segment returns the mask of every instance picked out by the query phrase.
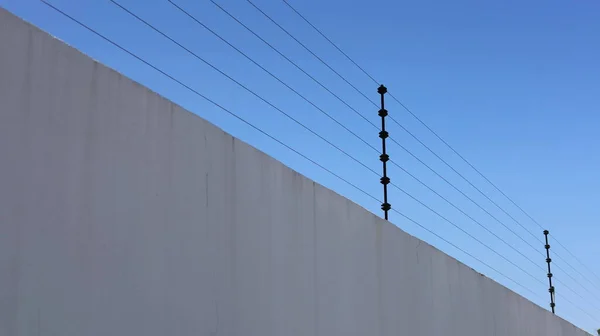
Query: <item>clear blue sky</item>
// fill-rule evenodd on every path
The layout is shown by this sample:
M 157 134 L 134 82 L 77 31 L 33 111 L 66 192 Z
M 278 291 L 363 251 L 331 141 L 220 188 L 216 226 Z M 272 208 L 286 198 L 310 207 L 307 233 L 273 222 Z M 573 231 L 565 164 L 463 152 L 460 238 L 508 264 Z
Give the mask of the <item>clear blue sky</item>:
M 289 0 L 293 5 L 471 162 L 535 218 L 586 264 L 585 269 L 556 243 L 551 248 L 587 277 L 554 269 L 555 277 L 578 294 L 557 283 L 557 313 L 590 332 L 600 327 L 600 280 L 587 269 L 600 275 L 598 246 L 600 205 L 600 133 L 600 3 L 596 1 L 515 1 L 437 0 L 368 2 Z M 186 83 L 378 197 L 382 188 L 375 176 L 150 29 L 106 0 L 51 0 L 52 3 Z M 32 0 L 0 0 L 0 5 L 104 63 L 165 96 L 320 183 L 335 190 L 380 215 L 379 204 L 252 129 L 40 3 Z M 164 0 L 123 0 L 119 2 L 247 86 L 379 172 L 380 168 L 377 154 Z M 426 241 L 546 308 L 548 304 L 546 272 L 534 265 L 393 166 L 389 173 L 391 180 L 543 281 L 542 285 L 393 188 L 389 200 L 397 208 L 536 293 L 529 293 L 489 268 L 392 212 L 390 220 L 406 231 Z M 177 0 L 177 3 L 376 147 L 381 146 L 376 130 L 207 1 Z M 378 123 L 377 109 L 244 1 L 219 1 L 224 7 L 372 121 Z M 279 0 L 258 0 L 254 2 L 366 94 L 377 102 L 377 86 L 358 70 Z M 545 259 L 396 146 L 389 144 L 390 157 L 543 267 Z M 541 239 L 541 230 L 529 220 L 389 97 L 387 109 L 400 122 Z M 525 239 L 542 251 L 542 245 L 393 123 L 388 122 L 390 134 Z M 554 258 L 556 266 L 573 271 L 564 261 Z M 570 300 L 594 318 L 565 301 Z

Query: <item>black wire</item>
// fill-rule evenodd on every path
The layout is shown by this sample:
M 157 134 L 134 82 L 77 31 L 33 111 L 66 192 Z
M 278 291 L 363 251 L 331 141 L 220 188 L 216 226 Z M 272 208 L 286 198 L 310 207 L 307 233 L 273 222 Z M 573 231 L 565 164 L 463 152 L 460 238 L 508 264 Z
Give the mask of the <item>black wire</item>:
M 511 215 L 504 209 L 494 201 L 462 174 L 459 172 L 451 165 L 417 137 L 411 132 L 398 122 L 390 118 L 405 131 L 414 139 L 418 142 L 437 158 L 441 161 L 454 172 L 482 195 L 489 201 L 499 209 L 516 223 L 522 228 L 528 232 L 532 237 L 540 242 L 542 242 L 541 238 L 537 236 Z
M 299 44 L 322 63 L 352 87 L 364 97 L 377 106 L 375 102 L 369 98 L 361 91 L 353 85 L 343 76 L 329 65 L 309 48 L 300 41 L 250 0 L 245 0 L 248 2 L 274 24 Z M 389 118 L 401 127 L 401 128 L 433 154 L 483 195 L 526 230 L 526 228 L 486 195 L 455 169 L 411 132 L 402 125 L 391 116 Z M 417 158 L 418 161 L 426 166 L 446 182 L 468 199 L 480 208 L 532 248 L 543 255 L 543 253 L 536 248 L 517 233 L 508 227 L 507 225 L 500 221 L 488 211 L 444 178 L 421 160 Z M 236 18 L 224 9 L 213 0 L 210 0 L 223 11 L 251 32 L 254 33 Z M 412 156 L 416 158 L 416 156 L 394 139 L 390 138 L 392 142 L 398 145 L 404 150 Z M 290 4 L 286 2 L 286 4 L 296 11 Z M 529 232 L 536 239 L 541 239 Z M 376 129 L 376 125 L 369 121 Z M 307 18 L 301 17 L 308 22 Z M 351 108 L 353 110 L 360 115 L 355 109 Z M 321 32 L 317 30 L 320 34 L 324 36 Z M 310 25 L 316 28 L 309 22 Z M 256 33 L 255 36 L 259 37 Z M 327 37 L 326 39 L 331 42 Z
M 544 253 L 540 251 L 528 241 L 526 240 L 520 235 L 486 209 L 473 199 L 442 175 L 414 154 L 404 146 L 395 140 L 390 138 L 391 141 L 401 148 L 416 160 L 449 185 L 467 199 L 505 228 L 518 238 L 529 246 L 541 255 L 544 256 Z
M 51 4 L 45 0 L 39 0 L 48 6 L 94 34 L 148 66 L 185 88 L 224 111 L 230 115 L 261 133 L 276 142 L 304 158 L 329 173 L 345 182 L 351 186 L 378 201 L 376 198 L 354 184 L 346 180 L 334 172 L 308 157 L 260 128 L 249 122 L 233 112 L 199 92 L 193 88 L 152 64 L 125 48 L 78 20 Z
M 544 271 L 543 267 L 521 252 L 478 221 L 466 213 L 461 209 L 416 177 L 402 167 L 398 166 L 403 171 L 439 197 L 481 227 L 522 256 L 538 268 Z M 566 275 L 590 294 L 598 300 L 598 296 L 587 288 L 583 286 L 580 282 L 558 265 L 555 264 L 555 267 L 563 271 L 565 275 Z M 555 283 L 563 285 L 567 289 L 582 299 L 587 300 L 583 296 L 574 290 L 561 280 L 557 279 Z M 449 221 L 419 201 L 415 199 L 418 202 L 447 221 Z M 414 199 L 411 195 L 400 189 L 403 192 Z M 599 306 L 593 304 L 595 308 L 600 310 Z M 389 183 L 394 187 L 398 188 L 394 183 Z M 455 224 L 454 226 L 458 228 Z M 464 231 L 459 228 L 459 230 Z
M 377 152 L 377 149 L 342 123 L 325 111 L 316 105 L 307 98 L 264 67 L 228 41 L 209 27 L 200 21 L 184 9 L 171 0 L 166 0 L 179 10 L 197 23 L 217 37 L 250 61 L 268 74 L 273 78 L 293 92 L 325 115 L 340 126 L 353 135 L 358 139 Z M 113 0 L 109 0 L 126 11 L 128 10 Z M 345 101 L 338 97 L 342 102 L 349 106 Z M 327 90 L 333 94 L 329 89 L 322 85 Z
M 552 266 L 564 272 L 560 274 L 563 274 L 570 278 L 574 283 L 578 284 L 583 288 L 591 295 L 596 299 L 600 301 L 600 299 L 597 294 L 592 292 L 586 287 L 585 287 L 575 278 L 566 270 L 553 260 Z M 556 280 L 557 284 L 561 284 L 565 285 L 560 280 Z
M 200 21 L 194 16 L 178 5 L 170 0 L 166 0 L 197 23 L 219 38 L 242 55 L 290 89 L 320 111 L 325 114 L 341 126 L 366 144 L 377 153 L 379 151 L 375 148 L 358 135 L 347 128 L 340 122 L 329 115 L 324 111 L 281 80 L 240 50 Z M 399 165 L 394 163 L 398 167 L 421 184 L 423 185 L 445 201 L 477 224 L 512 249 L 536 266 L 543 270 L 541 266 L 488 228 L 461 209 L 453 203 L 430 187 L 415 176 Z M 160 31 L 156 28 L 113 0 L 109 0 L 133 16 L 173 42 L 180 46 L 180 44 Z M 413 196 L 392 183 L 397 188 L 411 197 Z M 506 258 L 503 254 L 496 253 L 502 257 Z M 467 232 L 455 225 L 459 229 L 466 233 Z M 226 12 L 222 7 L 215 3 L 220 8 Z M 192 53 L 193 56 L 200 57 L 193 53 Z M 373 173 L 377 174 L 375 171 L 371 170 Z M 508 258 L 507 261 L 513 263 Z M 429 210 L 434 210 L 428 207 Z M 434 211 L 438 215 L 440 214 Z M 184 49 L 189 51 L 187 48 Z
M 389 118 L 398 125 L 413 138 L 419 142 L 423 146 L 457 174 L 491 202 L 500 209 L 524 229 L 528 231 L 535 239 L 542 239 L 535 235 L 513 217 L 466 178 L 436 153 L 428 146 L 391 116 Z M 248 2 L 273 23 L 308 51 L 315 57 L 324 64 L 336 74 L 344 80 L 362 95 L 371 101 L 376 106 L 378 105 L 363 94 L 363 93 L 348 81 L 340 74 L 332 68 L 324 61 L 313 52 L 272 18 L 257 6 L 250 0 L 245 0 Z M 516 236 L 522 239 L 520 235 L 511 230 Z M 396 100 L 390 93 L 390 97 L 395 100 Z M 301 17 L 306 21 L 308 22 L 307 18 Z M 399 145 L 395 140 L 391 141 Z M 407 108 L 398 101 L 405 109 Z M 535 249 L 532 245 L 528 243 L 531 247 Z M 291 7 L 289 3 L 286 4 Z
M 542 256 L 544 255 L 541 251 L 478 203 L 453 184 L 415 155 L 409 150 L 394 139 L 390 138 L 392 142 L 399 146 L 410 155 L 478 207 L 518 238 Z M 416 136 L 397 121 L 391 117 L 391 119 L 413 138 L 481 194 L 489 201 L 509 217 L 536 240 L 541 241 L 541 238 L 538 237 L 497 203 L 489 197 L 469 180 Z M 342 79 L 374 104 L 377 105 L 361 92 L 317 55 L 250 0 L 247 0 L 251 5 L 294 40 Z M 521 252 L 460 209 L 418 179 L 393 161 L 390 159 L 390 163 L 401 169 L 473 221 L 524 257 L 539 268 L 543 270 L 543 267 Z M 324 88 L 324 86 L 313 77 L 307 73 L 288 58 L 217 3 L 213 0 L 211 2 L 254 35 L 274 50 Z M 371 122 L 356 110 L 328 89 L 325 89 L 332 94 L 377 129 L 375 124 Z M 578 285 L 597 298 L 599 297 L 592 293 L 589 289 L 574 278 L 568 275 Z M 302 17 L 307 22 L 316 29 L 306 18 Z M 397 102 L 408 110 L 400 101 Z M 287 6 L 291 6 L 286 2 Z M 319 30 L 318 32 L 324 36 Z M 394 96 L 393 99 L 397 100 Z
M 533 237 L 541 243 L 543 243 L 542 238 L 537 238 L 535 234 L 516 219 L 488 196 L 480 189 L 445 160 L 436 153 L 411 132 L 398 122 L 394 120 L 397 125 L 399 126 L 412 137 L 459 176 L 488 200 L 516 223 Z M 445 181 L 456 190 L 493 218 L 499 223 L 528 245 L 533 249 L 543 256 L 543 252 L 536 248 L 522 237 L 503 223 L 463 192 L 457 188 L 425 163 L 404 148 L 401 144 L 390 138 L 391 141 L 395 143 L 406 151 L 412 156 L 429 169 L 436 175 Z M 554 252 L 555 257 L 563 261 L 590 283 L 599 291 L 600 287 L 596 284 L 590 281 L 587 277 L 577 270 L 563 258 L 558 253 Z M 593 295 L 595 298 L 600 299 L 596 294 L 592 294 L 586 286 L 582 285 L 579 281 L 572 277 L 569 273 L 557 266 L 557 268 L 562 270 L 577 284 Z M 556 240 L 556 243 L 563 247 L 566 251 L 570 253 L 566 247 Z
M 545 229 L 542 225 L 505 193 L 495 184 L 456 150 L 420 118 L 391 93 L 388 91 L 389 96 L 406 110 L 410 114 L 422 125 L 447 147 L 490 184 L 495 189 L 499 192 L 517 208 L 531 220 L 541 229 Z M 381 84 L 377 80 L 340 48 L 320 30 L 286 0 L 282 0 L 284 3 L 326 40 L 344 56 L 376 84 Z M 582 266 L 589 272 L 595 276 L 598 281 L 600 281 L 600 277 L 592 270 L 588 267 L 574 254 L 570 250 L 554 237 L 556 243 L 560 246 L 578 262 Z M 564 259 L 555 253 L 556 257 L 564 261 L 570 267 L 587 280 L 593 285 L 596 285 L 589 278 L 577 270 Z M 517 222 L 522 227 L 537 240 L 541 241 L 541 237 L 537 236 Z M 397 120 L 390 116 L 390 119 L 407 131 Z M 422 144 L 422 142 L 409 132 L 410 135 Z
M 500 206 L 460 173 L 449 164 L 429 147 L 426 145 L 411 132 L 409 131 L 397 121 L 391 117 L 389 118 L 397 124 L 422 145 L 456 173 L 486 198 L 520 226 L 528 232 L 535 238 L 537 237 L 517 220 Z M 294 40 L 337 75 L 364 97 L 370 101 L 376 106 L 378 105 L 369 98 L 334 69 L 330 66 L 310 49 L 290 33 L 283 27 L 250 0 L 245 0 L 249 3 L 262 14 Z M 467 215 L 472 220 L 506 244 L 535 265 L 543 269 L 540 265 L 536 263 L 531 259 L 516 249 L 480 223 L 475 220 L 470 216 Z M 499 221 L 502 225 L 537 251 L 530 243 L 522 239 L 522 237 L 512 230 L 507 227 L 506 225 Z M 412 114 L 414 114 L 410 111 L 399 101 L 391 95 L 389 95 Z M 518 267 L 518 266 L 508 259 L 506 259 L 503 255 L 498 254 L 504 259 Z M 465 215 L 467 214 L 457 207 L 455 207 Z M 521 270 L 531 276 L 532 275 L 521 268 Z M 437 195 L 447 201 L 447 200 L 436 192 Z M 439 214 L 428 207 L 430 210 L 439 215 Z M 418 202 L 427 207 L 426 205 L 417 200 Z M 455 226 L 462 231 L 466 232 L 459 227 Z M 210 1 L 216 4 L 213 0 Z M 222 9 L 218 4 L 217 6 Z M 402 169 L 406 172 L 407 171 L 400 167 Z M 469 196 L 468 199 L 472 200 Z M 579 282 L 578 284 L 583 287 Z M 430 187 L 429 189 L 433 191 Z M 400 190 L 404 192 L 401 188 Z M 461 194 L 465 194 L 461 192 Z
M 348 157 L 367 169 L 376 174 L 378 173 L 368 166 L 322 136 L 287 113 L 256 93 L 246 86 L 224 72 L 189 49 L 152 25 L 143 19 L 119 4 L 113 0 L 108 0 L 150 28 L 170 41 L 183 49 L 213 69 L 232 81 L 245 90 L 250 93 L 282 114 L 303 128 L 327 143 Z
M 415 159 L 422 164 L 437 176 L 486 213 L 496 221 L 541 255 L 545 257 L 544 253 L 542 252 L 496 217 L 449 181 L 398 142 L 390 137 L 390 140 L 404 150 Z M 470 181 L 457 171 L 448 163 L 402 125 L 398 123 L 399 126 L 409 134 L 429 151 L 450 168 L 458 175 L 484 196 L 492 203 L 506 214 L 524 229 L 531 235 L 536 238 L 534 234 L 515 219 L 474 185 Z M 597 294 L 593 293 L 585 286 L 557 264 L 556 268 L 562 271 L 577 284 L 597 299 L 600 300 L 600 298 Z M 597 289 L 600 289 L 597 284 L 593 283 L 561 257 L 557 252 L 552 253 L 559 259 L 563 261 L 581 275 Z M 527 259 L 540 268 L 544 268 L 527 257 Z M 541 239 L 539 243 L 543 243 Z
M 440 178 L 451 186 L 465 197 L 472 202 L 517 237 L 543 256 L 544 254 L 517 233 L 462 191 L 419 158 L 408 149 L 392 138 L 389 139 L 396 144 L 430 170 Z M 295 63 L 277 49 L 270 44 L 260 36 L 229 12 L 213 0 L 210 0 L 213 4 L 247 30 L 258 38 L 300 70 L 324 88 L 360 116 L 372 125 L 374 128 L 379 129 L 376 125 L 370 121 L 359 112 L 348 104 L 338 96 L 333 93 Z M 429 189 L 448 202 L 448 201 L 407 171 L 402 167 L 392 160 L 390 160 L 390 163 L 401 169 Z M 529 258 L 524 256 L 530 261 L 540 268 L 539 264 L 534 262 Z M 379 151 L 371 145 L 370 147 L 376 151 Z M 449 203 L 454 207 L 456 208 L 455 204 Z M 192 17 L 188 12 L 184 12 L 188 15 Z M 409 131 L 405 129 L 408 133 L 412 135 Z M 519 254 L 523 255 L 521 252 L 517 251 Z M 168 0 L 171 4 L 172 0 Z M 463 211 L 457 208 L 460 211 L 464 213 Z M 513 245 L 507 244 L 511 247 Z M 226 43 L 230 44 L 227 40 Z
M 544 282 L 521 267 L 512 261 L 503 254 L 497 251 L 486 244 L 461 227 L 457 224 L 451 221 L 446 217 L 441 214 L 406 191 L 400 187 L 392 183 L 389 184 L 394 187 L 403 193 L 442 219 L 456 228 L 494 253 L 532 278 L 543 285 L 545 284 Z
M 228 75 L 208 62 L 198 55 L 149 23 L 114 0 L 108 0 L 117 6 L 146 25 L 153 30 L 169 40 L 226 77 L 283 114 L 293 121 L 347 156 L 369 170 L 377 176 L 378 173 L 359 160 L 337 146 L 291 116 Z M 335 119 L 281 80 L 230 43 L 221 37 L 216 33 L 180 7 L 168 0 L 172 4 L 229 45 L 244 56 L 287 87 L 319 110 L 342 127 L 358 138 L 374 150 L 378 151 L 358 135 L 347 128 L 340 122 Z M 476 223 L 505 244 L 538 267 L 541 267 L 532 260 L 496 234 L 467 214 L 447 199 L 438 193 L 401 167 L 396 165 L 426 187 Z M 447 221 L 447 219 L 402 189 L 392 183 L 392 185 Z M 507 258 L 503 255 L 492 249 L 492 251 L 527 274 L 533 277 L 531 274 Z M 473 238 L 476 238 L 465 231 L 450 221 L 450 223 Z
M 396 166 L 401 169 L 401 170 L 432 192 L 451 206 L 482 228 L 509 247 L 511 249 L 515 251 L 535 266 L 543 271 L 545 269 L 540 264 L 536 262 L 526 255 L 517 249 L 511 244 L 502 238 L 492 231 L 487 227 L 477 220 L 468 214 L 445 197 L 423 182 L 418 178 L 399 165 Z M 391 185 L 395 186 L 392 182 Z
M 377 198 L 318 163 L 286 144 L 249 122 L 207 97 L 197 91 L 184 83 L 125 48 L 96 31 L 48 2 L 44 0 L 39 0 L 43 3 L 96 35 L 150 67 L 187 89 L 226 112 L 232 116 L 250 126 L 261 133 L 297 154 L 358 190 L 375 200 L 379 201 Z M 394 209 L 392 210 L 410 221 L 454 247 L 511 281 L 534 294 L 530 289 L 525 287 L 520 283 L 500 272 L 486 263 L 447 240 L 443 237 L 428 229 L 419 223 Z M 581 309 L 572 302 L 568 301 L 573 305 Z
M 372 76 L 358 64 L 351 58 L 332 41 L 298 11 L 290 4 L 285 0 L 281 0 L 308 24 L 324 38 L 351 62 L 367 76 L 376 84 L 381 84 Z
M 574 304 L 573 301 L 572 301 L 565 296 L 558 294 L 556 294 L 556 296 L 561 298 L 572 305 L 573 306 L 590 317 L 591 318 L 596 321 L 596 317 L 592 316 L 589 312 Z
M 250 4 L 284 32 L 293 39 L 316 58 L 324 65 L 328 68 L 344 81 L 356 91 L 366 99 L 370 101 L 374 106 L 378 107 L 377 103 L 367 96 L 361 90 L 357 88 L 328 64 L 328 63 L 323 60 L 310 49 L 290 33 L 261 9 L 250 0 L 245 0 Z
M 259 39 L 291 64 L 332 95 L 341 102 L 353 111 L 360 117 L 364 120 L 372 125 L 373 127 L 378 128 L 378 126 L 371 121 L 341 98 L 327 87 L 311 75 L 289 58 L 272 45 L 246 25 L 224 8 L 213 0 L 210 1 L 222 11 L 252 34 Z M 183 11 L 180 7 L 174 4 L 172 0 L 167 0 L 179 8 Z M 189 13 L 184 11 L 188 15 L 193 18 Z
M 475 256 L 470 253 L 459 247 L 442 236 L 438 234 L 411 218 L 400 212 L 393 207 L 391 210 L 419 227 L 424 230 L 450 245 L 465 254 L 501 275 L 510 281 L 516 284 L 520 287 L 525 289 L 534 295 L 541 299 L 540 295 L 534 292 L 520 283 L 516 281 L 510 277 L 504 274 Z
M 424 207 L 465 234 L 505 260 L 544 286 L 544 282 L 522 268 L 503 255 L 481 241 L 468 232 L 433 209 L 412 195 L 393 183 L 389 183 L 394 187 Z M 460 209 L 455 207 L 451 202 L 424 184 L 419 180 L 414 178 L 419 182 L 425 186 L 437 195 L 480 226 L 513 249 L 535 265 L 540 269 L 544 271 L 544 268 L 535 263 L 535 262 L 517 250 L 505 241 Z M 573 289 L 562 281 L 557 279 L 556 283 L 561 285 L 585 301 L 590 302 L 580 294 Z M 600 307 L 595 304 L 591 304 L 597 309 L 600 311 Z M 575 281 L 586 290 L 588 289 L 584 287 L 571 277 Z M 408 171 L 407 173 L 412 176 Z
M 550 235 L 553 239 L 554 237 L 554 241 L 560 246 L 569 254 L 581 265 L 585 268 L 592 274 L 594 275 L 599 282 L 600 284 L 600 277 L 592 270 L 586 267 L 586 265 L 576 256 L 570 251 L 562 244 L 551 234 Z M 592 283 L 593 284 L 598 284 L 593 282 L 584 275 L 577 270 L 572 266 L 564 259 L 554 252 L 553 252 L 557 257 L 563 261 L 576 272 L 580 275 L 588 280 L 588 282 Z
M 199 96 L 251 127 L 290 150 L 341 180 L 375 200 L 379 202 L 377 198 L 354 184 L 343 178 L 337 174 L 288 145 L 244 119 L 182 82 L 123 47 L 79 21 L 44 0 L 40 0 L 44 3 L 52 8 L 113 45 L 162 74 Z M 411 218 L 396 210 L 393 210 L 397 213 L 432 234 L 491 269 L 518 285 L 533 293 L 535 293 L 518 282 L 500 272 L 486 263 L 452 243 L 443 237 L 432 231 Z
M 556 284 L 560 284 L 565 288 L 569 290 L 569 291 L 573 293 L 585 302 L 594 302 L 594 300 L 590 300 L 590 298 L 586 298 L 577 292 L 576 293 L 573 289 L 566 285 L 567 284 L 555 277 L 553 277 L 553 278 L 556 283 Z M 595 308 L 599 311 L 600 311 L 600 307 L 594 303 L 589 303 Z

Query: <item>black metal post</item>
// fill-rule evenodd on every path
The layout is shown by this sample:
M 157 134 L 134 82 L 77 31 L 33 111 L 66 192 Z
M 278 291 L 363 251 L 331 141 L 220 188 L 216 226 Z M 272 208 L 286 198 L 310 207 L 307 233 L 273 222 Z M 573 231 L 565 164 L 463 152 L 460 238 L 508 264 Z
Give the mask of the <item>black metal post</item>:
M 384 212 L 384 216 L 387 221 L 388 219 L 388 212 L 391 208 L 391 206 L 388 202 L 387 190 L 387 186 L 390 182 L 390 180 L 387 176 L 387 161 L 389 160 L 389 156 L 386 152 L 386 139 L 389 135 L 385 128 L 385 118 L 388 114 L 387 110 L 384 107 L 384 96 L 387 92 L 387 88 L 383 85 L 379 85 L 378 92 L 381 97 L 381 108 L 378 112 L 378 114 L 381 118 L 381 131 L 379 132 L 379 136 L 382 140 L 382 154 L 380 155 L 380 159 L 383 164 L 383 177 L 379 180 L 383 186 L 384 195 L 384 199 L 381 208 Z
M 551 272 L 551 260 L 549 252 L 550 246 L 548 242 L 548 236 L 549 232 L 548 230 L 544 230 L 545 239 L 546 259 L 548 271 L 547 275 L 549 280 L 549 290 L 551 302 L 550 305 L 552 313 L 555 314 L 555 290 L 553 285 L 552 284 L 552 278 L 553 274 Z

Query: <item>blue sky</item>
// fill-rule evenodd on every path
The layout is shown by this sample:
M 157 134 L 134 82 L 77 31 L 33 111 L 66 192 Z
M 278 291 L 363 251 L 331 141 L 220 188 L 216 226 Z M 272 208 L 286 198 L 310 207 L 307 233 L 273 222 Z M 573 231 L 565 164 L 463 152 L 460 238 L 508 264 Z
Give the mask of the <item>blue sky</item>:
M 599 105 L 600 89 L 600 3 L 593 1 L 513 1 L 437 0 L 368 2 L 288 0 L 295 7 L 499 187 L 546 228 L 588 267 L 584 267 L 556 243 L 551 248 L 565 260 L 555 259 L 555 278 L 561 283 L 557 284 L 557 313 L 590 332 L 600 327 L 600 280 L 597 266 L 600 207 Z M 547 309 L 548 299 L 544 267 L 543 246 L 511 219 L 396 125 L 388 121 L 390 135 L 540 251 L 534 250 L 393 143 L 388 150 L 391 158 L 538 264 L 537 267 L 394 166 L 388 169 L 392 181 L 545 283 L 544 286 L 395 189 L 390 189 L 390 202 L 396 208 L 536 293 L 532 294 L 393 212 L 389 219 L 404 230 L 428 242 Z M 382 193 L 377 177 L 272 108 L 106 0 L 52 0 L 55 5 L 164 70 L 377 197 Z M 121 72 L 278 159 L 294 169 L 381 215 L 378 203 L 247 126 L 40 3 L 32 0 L 0 0 L 1 5 L 101 62 Z M 124 5 L 194 52 L 377 171 L 381 169 L 377 154 L 165 0 L 120 0 Z M 175 1 L 224 38 L 377 148 L 381 145 L 374 128 L 208 1 L 179 0 Z M 376 108 L 245 1 L 218 1 L 222 6 L 374 123 L 379 123 Z M 377 86 L 340 54 L 281 1 L 258 0 L 254 2 L 371 99 L 378 101 Z M 394 101 L 386 97 L 389 113 L 529 230 L 543 238 L 540 228 L 522 213 Z

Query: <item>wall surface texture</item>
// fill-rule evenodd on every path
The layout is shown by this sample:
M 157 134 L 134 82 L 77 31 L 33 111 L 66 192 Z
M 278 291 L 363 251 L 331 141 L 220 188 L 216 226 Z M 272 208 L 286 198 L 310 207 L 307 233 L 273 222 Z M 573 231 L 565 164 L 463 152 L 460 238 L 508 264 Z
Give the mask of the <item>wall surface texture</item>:
M 335 193 L 311 181 L 187 111 L 0 9 L 0 230 L 0 336 L 213 335 L 251 336 L 446 335 L 453 336 L 588 335 L 580 330 Z

